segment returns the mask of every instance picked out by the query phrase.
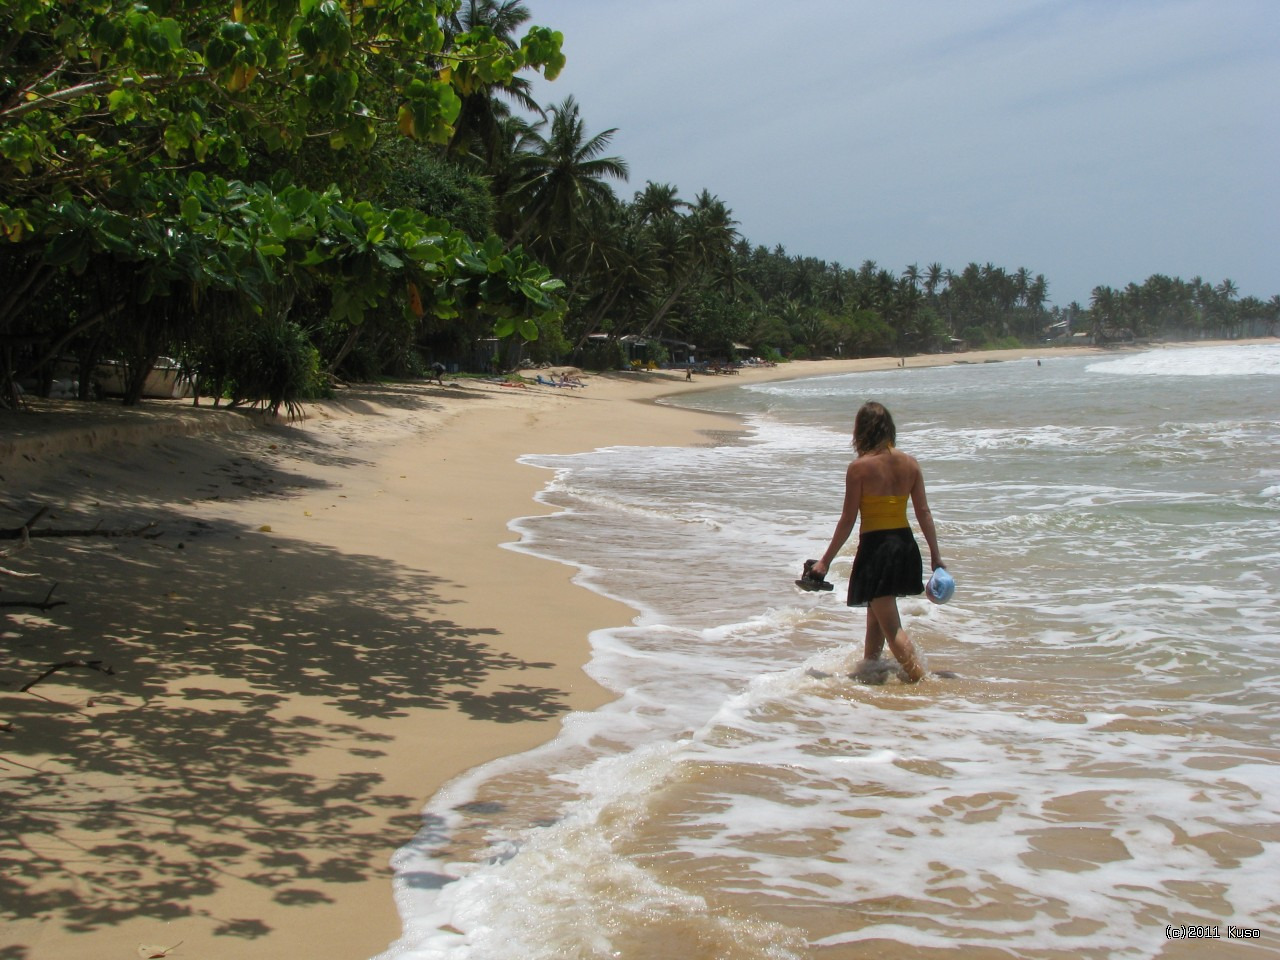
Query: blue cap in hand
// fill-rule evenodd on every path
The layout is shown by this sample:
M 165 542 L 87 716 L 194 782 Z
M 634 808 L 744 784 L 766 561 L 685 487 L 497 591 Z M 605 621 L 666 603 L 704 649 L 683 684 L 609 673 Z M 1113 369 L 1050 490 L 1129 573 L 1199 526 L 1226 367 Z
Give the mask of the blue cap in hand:
M 950 600 L 955 591 L 955 581 L 944 567 L 937 567 L 933 572 L 926 586 L 926 594 L 931 602 L 938 604 L 944 604 Z

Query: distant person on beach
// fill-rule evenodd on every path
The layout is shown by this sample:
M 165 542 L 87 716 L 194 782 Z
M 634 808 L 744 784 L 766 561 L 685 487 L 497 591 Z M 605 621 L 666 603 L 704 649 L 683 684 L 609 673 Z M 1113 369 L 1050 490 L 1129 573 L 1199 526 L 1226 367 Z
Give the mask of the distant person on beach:
M 910 499 L 919 528 L 929 547 L 931 570 L 943 566 L 932 515 L 928 505 L 922 471 L 915 458 L 896 449 L 896 427 L 888 409 L 876 402 L 867 402 L 856 413 L 853 438 L 857 456 L 847 469 L 843 509 L 826 552 L 812 567 L 815 575 L 824 576 L 861 516 L 858 545 L 849 582 L 848 606 L 868 606 L 863 663 L 878 661 L 886 641 L 909 682 L 917 682 L 927 674 L 927 668 L 901 623 L 896 597 L 923 594 L 921 553 L 907 521 L 906 506 Z
M 443 363 L 437 361 L 432 363 L 430 368 L 432 376 L 427 379 L 429 380 L 433 378 L 441 385 L 443 385 L 443 381 L 442 376 L 446 369 Z

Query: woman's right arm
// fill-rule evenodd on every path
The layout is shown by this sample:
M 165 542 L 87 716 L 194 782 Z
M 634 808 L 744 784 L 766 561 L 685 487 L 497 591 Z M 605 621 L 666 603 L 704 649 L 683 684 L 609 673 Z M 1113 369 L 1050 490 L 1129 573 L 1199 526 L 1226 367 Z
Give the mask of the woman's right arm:
M 848 539 L 856 524 L 861 498 L 861 478 L 856 459 L 849 466 L 846 473 L 846 486 L 841 515 L 837 523 L 827 550 L 814 566 L 814 573 L 825 576 L 839 551 Z

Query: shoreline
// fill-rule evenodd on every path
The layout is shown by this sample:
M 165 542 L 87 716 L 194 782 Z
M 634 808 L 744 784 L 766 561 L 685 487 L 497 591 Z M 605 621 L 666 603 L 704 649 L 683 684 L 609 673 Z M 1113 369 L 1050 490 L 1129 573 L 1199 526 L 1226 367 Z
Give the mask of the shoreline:
M 137 954 L 138 946 L 183 944 L 174 955 L 251 960 L 285 955 L 350 960 L 379 954 L 400 935 L 387 861 L 416 831 L 422 806 L 446 781 L 490 759 L 523 751 L 554 737 L 566 712 L 591 709 L 613 697 L 585 675 L 591 630 L 628 622 L 635 611 L 573 583 L 575 570 L 504 548 L 514 519 L 537 513 L 547 472 L 516 461 L 525 454 L 572 453 L 612 445 L 687 445 L 705 442 L 736 419 L 670 404 L 679 395 L 741 384 L 894 368 L 899 358 L 799 362 L 688 381 L 675 372 L 592 374 L 585 389 L 505 388 L 479 381 L 369 387 L 309 408 L 306 422 L 249 429 L 182 408 L 148 404 L 141 432 L 112 433 L 117 406 L 55 437 L 12 428 L 21 413 L 0 417 L 1 528 L 23 524 L 38 502 L 53 505 L 51 526 L 133 529 L 154 521 L 156 536 L 38 539 L 0 564 L 37 578 L 0 580 L 4 600 L 43 595 L 53 581 L 65 608 L 5 611 L 11 662 L 4 665 L 0 766 L 8 795 L 4 916 L 0 947 L 28 960 Z M 1114 348 L 1050 347 L 907 358 L 907 368 L 1118 352 Z M 103 659 L 115 672 L 63 669 L 24 693 L 17 690 L 51 663 Z M 50 409 L 48 419 L 86 411 Z

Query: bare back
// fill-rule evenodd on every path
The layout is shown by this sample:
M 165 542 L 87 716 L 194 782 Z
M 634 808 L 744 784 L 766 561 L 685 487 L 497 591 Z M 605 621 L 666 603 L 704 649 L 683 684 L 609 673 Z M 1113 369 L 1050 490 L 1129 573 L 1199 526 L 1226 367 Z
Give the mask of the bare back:
M 915 493 L 917 484 L 921 478 L 921 471 L 915 458 L 894 448 L 890 447 L 860 456 L 850 464 L 848 475 L 849 481 L 856 481 L 861 497 L 872 496 L 904 497 Z
M 861 455 L 851 462 L 846 473 L 846 486 L 844 507 L 837 536 L 841 543 L 851 530 L 866 497 L 909 497 L 920 531 L 924 535 L 931 554 L 931 568 L 942 564 L 934 524 L 927 500 L 922 472 L 915 458 L 890 446 Z M 823 567 L 824 571 L 836 554 L 832 550 Z

